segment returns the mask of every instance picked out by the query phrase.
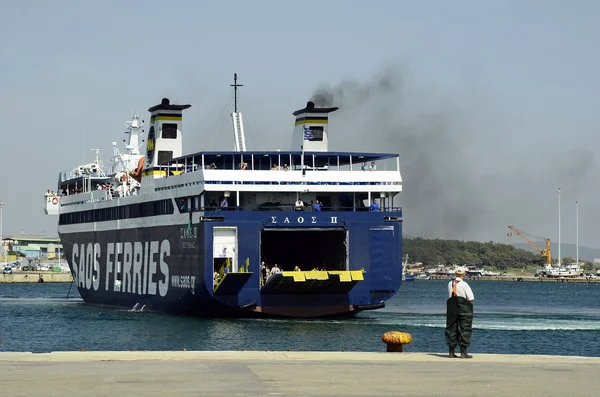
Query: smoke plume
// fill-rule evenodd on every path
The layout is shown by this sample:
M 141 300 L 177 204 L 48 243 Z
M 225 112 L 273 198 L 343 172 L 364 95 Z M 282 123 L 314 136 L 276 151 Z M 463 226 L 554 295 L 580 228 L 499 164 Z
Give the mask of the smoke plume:
M 387 67 L 367 81 L 347 80 L 332 86 L 323 85 L 316 89 L 311 99 L 318 106 L 339 106 L 340 110 L 331 115 L 330 138 L 331 150 L 374 151 L 399 154 L 403 181 L 403 191 L 396 202 L 402 204 L 405 232 L 409 235 L 457 239 L 498 240 L 506 236 L 506 225 L 512 223 L 544 233 L 541 229 L 548 228 L 548 214 L 555 203 L 547 198 L 555 185 L 561 181 L 573 191 L 580 189 L 585 175 L 592 167 L 594 159 L 590 151 L 580 150 L 575 154 L 558 156 L 558 160 L 550 162 L 545 158 L 540 162 L 531 161 L 540 158 L 536 148 L 523 152 L 519 145 L 505 138 L 505 127 L 494 122 L 481 95 L 466 88 L 447 91 L 430 87 L 421 87 L 415 83 L 410 74 L 394 67 Z

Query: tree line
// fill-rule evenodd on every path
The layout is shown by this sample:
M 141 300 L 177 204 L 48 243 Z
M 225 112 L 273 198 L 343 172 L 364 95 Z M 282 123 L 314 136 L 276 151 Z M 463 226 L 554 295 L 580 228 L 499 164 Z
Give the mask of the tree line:
M 409 256 L 409 263 L 421 262 L 427 267 L 439 265 L 473 265 L 479 267 L 495 268 L 503 270 L 510 269 L 543 268 L 545 260 L 541 255 L 522 249 L 516 248 L 512 245 L 492 242 L 485 242 L 450 240 L 415 238 L 403 238 L 403 254 Z M 562 258 L 561 263 L 570 263 L 575 262 L 574 258 Z M 586 262 L 584 269 L 589 269 L 593 268 L 592 263 Z

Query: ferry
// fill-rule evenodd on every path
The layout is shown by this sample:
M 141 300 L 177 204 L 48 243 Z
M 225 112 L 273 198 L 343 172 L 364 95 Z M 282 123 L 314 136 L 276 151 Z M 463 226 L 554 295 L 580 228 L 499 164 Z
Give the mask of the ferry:
M 82 299 L 92 305 L 196 316 L 226 317 L 259 316 L 303 318 L 348 316 L 367 310 L 380 309 L 398 291 L 402 278 L 402 210 L 394 200 L 402 190 L 399 154 L 390 153 L 338 152 L 329 150 L 329 116 L 338 107 L 318 107 L 311 101 L 294 113 L 290 150 L 246 150 L 242 113 L 237 108 L 237 74 L 234 79 L 235 108 L 231 115 L 233 130 L 233 150 L 207 151 L 185 154 L 183 150 L 183 113 L 192 105 L 171 103 L 167 98 L 149 109 L 149 127 L 146 135 L 143 122 L 137 114 L 128 122 L 124 150 L 119 150 L 114 142 L 112 164 L 107 168 L 100 162 L 98 149 L 94 162 L 60 172 L 56 193 L 45 196 L 45 213 L 58 216 L 58 231 L 74 282 Z

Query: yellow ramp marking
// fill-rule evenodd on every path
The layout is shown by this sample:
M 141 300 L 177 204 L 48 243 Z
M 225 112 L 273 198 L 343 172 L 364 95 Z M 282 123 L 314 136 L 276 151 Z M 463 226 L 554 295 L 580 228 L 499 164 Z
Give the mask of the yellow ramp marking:
M 352 279 L 352 280 L 356 281 L 360 281 L 364 280 L 364 278 L 363 271 L 359 270 L 355 271 L 350 271 Z
M 306 280 L 328 280 L 329 277 L 327 272 L 325 271 L 306 271 L 305 274 Z
M 349 271 L 329 271 L 327 272 L 331 275 L 337 275 L 339 276 L 340 282 L 350 282 L 353 280 Z
M 302 282 L 307 281 L 305 277 L 304 272 L 292 271 L 283 271 L 281 273 L 283 277 L 292 277 L 295 283 L 296 282 Z

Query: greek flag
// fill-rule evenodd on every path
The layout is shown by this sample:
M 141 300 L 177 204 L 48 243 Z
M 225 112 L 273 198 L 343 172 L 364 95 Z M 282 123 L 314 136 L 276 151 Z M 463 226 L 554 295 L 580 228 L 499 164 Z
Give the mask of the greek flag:
M 311 127 L 304 127 L 304 140 L 308 140 L 309 141 L 313 139 L 313 134 L 312 129 L 309 128 Z

